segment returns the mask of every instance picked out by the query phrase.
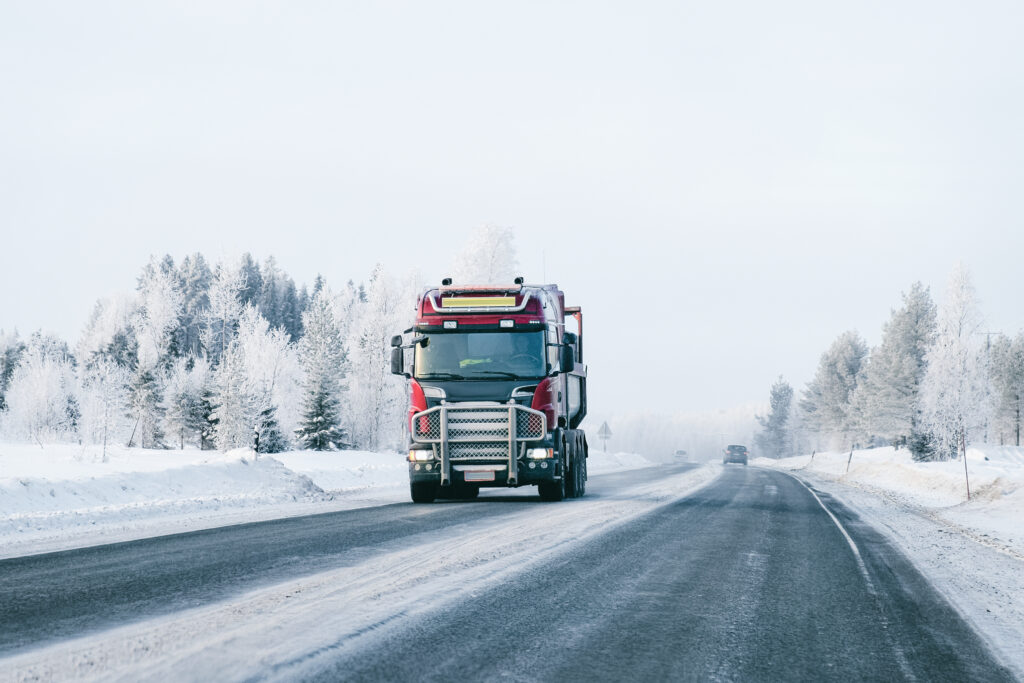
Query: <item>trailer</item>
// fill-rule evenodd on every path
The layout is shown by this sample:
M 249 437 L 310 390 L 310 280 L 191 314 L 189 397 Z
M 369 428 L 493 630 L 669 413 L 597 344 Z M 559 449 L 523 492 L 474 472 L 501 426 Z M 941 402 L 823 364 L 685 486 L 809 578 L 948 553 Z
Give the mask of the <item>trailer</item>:
M 407 377 L 409 390 L 408 426 L 409 442 L 408 465 L 412 500 L 417 503 L 431 503 L 437 498 L 475 499 L 482 487 L 537 486 L 542 500 L 556 501 L 585 495 L 588 447 L 585 433 L 580 427 L 587 413 L 587 370 L 583 360 L 583 320 L 581 307 L 565 307 L 564 293 L 555 285 L 528 285 L 518 278 L 508 286 L 456 285 L 446 278 L 440 287 L 427 288 L 418 299 L 414 326 L 392 339 L 391 372 Z

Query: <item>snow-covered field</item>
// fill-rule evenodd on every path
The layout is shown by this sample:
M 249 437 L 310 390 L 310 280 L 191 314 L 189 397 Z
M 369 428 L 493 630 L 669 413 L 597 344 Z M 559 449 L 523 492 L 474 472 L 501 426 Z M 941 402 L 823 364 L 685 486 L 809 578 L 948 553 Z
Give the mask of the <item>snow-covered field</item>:
M 971 500 L 967 502 L 963 462 L 914 463 L 905 449 L 882 448 L 844 453 L 826 453 L 779 460 L 755 459 L 751 464 L 787 470 L 843 501 L 875 528 L 887 535 L 914 563 L 1017 672 L 1024 672 L 1024 561 L 1024 448 L 986 446 L 968 449 L 967 467 L 971 486 Z
M 298 451 L 254 458 L 251 451 L 241 450 L 224 453 L 191 449 L 162 451 L 108 447 L 105 461 L 99 448 L 67 444 L 46 445 L 0 443 L 0 557 L 9 557 L 260 520 L 409 501 L 406 464 L 402 454 L 357 451 L 325 452 Z M 591 475 L 648 466 L 653 463 L 636 454 L 592 452 L 588 464 Z

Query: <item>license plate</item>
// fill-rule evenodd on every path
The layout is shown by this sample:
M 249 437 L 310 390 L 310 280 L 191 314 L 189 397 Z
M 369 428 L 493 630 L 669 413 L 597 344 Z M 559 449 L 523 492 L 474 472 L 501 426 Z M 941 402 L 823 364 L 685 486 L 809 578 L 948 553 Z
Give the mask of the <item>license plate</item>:
M 466 471 L 463 478 L 467 481 L 495 481 L 495 475 L 494 471 Z

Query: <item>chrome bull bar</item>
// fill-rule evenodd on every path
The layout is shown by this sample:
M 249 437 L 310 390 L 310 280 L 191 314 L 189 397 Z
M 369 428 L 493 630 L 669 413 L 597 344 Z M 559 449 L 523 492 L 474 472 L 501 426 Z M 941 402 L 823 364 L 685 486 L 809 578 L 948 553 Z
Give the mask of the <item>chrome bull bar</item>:
M 430 444 L 441 465 L 441 486 L 451 484 L 451 462 L 474 461 L 507 462 L 509 486 L 518 484 L 518 459 L 525 455 L 526 442 L 542 440 L 546 432 L 546 419 L 543 412 L 512 403 L 468 402 L 441 405 L 413 414 L 411 439 L 417 443 Z

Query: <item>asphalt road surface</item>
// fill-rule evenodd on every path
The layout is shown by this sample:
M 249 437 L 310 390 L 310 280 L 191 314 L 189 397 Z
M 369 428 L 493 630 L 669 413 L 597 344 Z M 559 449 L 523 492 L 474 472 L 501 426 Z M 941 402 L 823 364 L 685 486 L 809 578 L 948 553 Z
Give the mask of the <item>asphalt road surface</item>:
M 992 658 L 985 645 L 900 553 L 836 501 L 813 492 L 787 474 L 732 465 L 716 481 L 696 493 L 594 537 L 509 580 L 393 625 L 355 650 L 330 648 L 299 668 L 283 666 L 267 674 L 327 680 L 545 680 L 556 681 L 769 680 L 859 680 L 994 681 L 1015 679 Z M 0 658 L 57 640 L 224 599 L 259 586 L 348 565 L 428 529 L 473 528 L 466 518 L 482 520 L 533 505 L 541 516 L 550 505 L 501 495 L 495 499 L 427 506 L 395 505 L 219 529 L 75 551 L 0 561 Z M 663 470 L 651 469 L 591 478 L 587 498 L 609 496 L 629 484 L 664 475 Z

